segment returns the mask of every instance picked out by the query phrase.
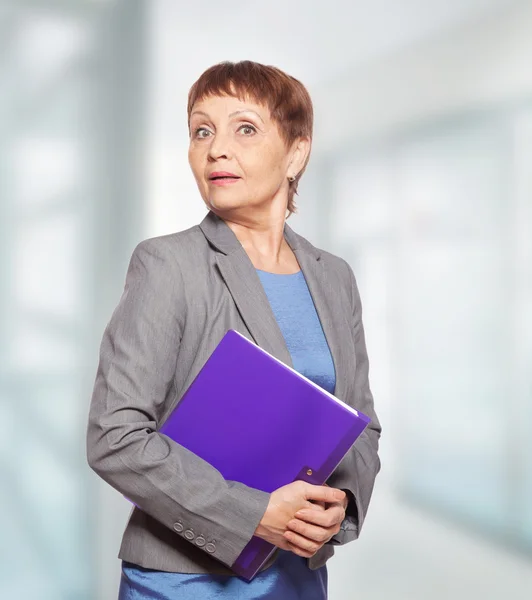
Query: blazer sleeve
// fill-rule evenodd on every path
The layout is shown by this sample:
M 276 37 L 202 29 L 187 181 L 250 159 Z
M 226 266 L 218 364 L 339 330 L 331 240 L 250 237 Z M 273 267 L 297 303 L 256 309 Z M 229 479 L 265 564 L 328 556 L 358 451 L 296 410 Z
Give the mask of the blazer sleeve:
M 181 521 L 185 528 L 204 533 L 215 545 L 216 551 L 209 555 L 230 567 L 252 537 L 268 505 L 270 494 L 223 478 L 220 472 L 198 456 L 157 431 L 158 421 L 175 394 L 173 382 L 186 309 L 179 266 L 171 248 L 152 239 L 141 242 L 135 249 L 130 260 L 123 294 L 104 331 L 89 414 L 86 441 L 87 460 L 90 466 L 100 477 L 133 502 L 142 510 L 173 531 L 174 523 Z
M 343 261 L 347 267 L 350 285 L 352 312 L 350 316 L 352 323 L 355 345 L 354 395 L 346 400 L 349 405 L 370 417 L 371 422 L 364 431 L 327 481 L 329 486 L 345 490 L 349 500 L 346 512 L 346 517 L 342 523 L 340 531 L 327 542 L 333 545 L 343 545 L 358 538 L 368 509 L 376 478 L 381 466 L 378 453 L 380 436 L 382 429 L 374 408 L 374 403 L 369 383 L 369 365 L 362 319 L 362 309 L 360 296 L 354 274 L 348 263 Z

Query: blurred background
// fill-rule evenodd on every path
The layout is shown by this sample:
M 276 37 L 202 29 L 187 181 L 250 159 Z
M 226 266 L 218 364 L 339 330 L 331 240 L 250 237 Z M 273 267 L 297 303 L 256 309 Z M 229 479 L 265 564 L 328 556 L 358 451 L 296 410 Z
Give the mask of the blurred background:
M 186 96 L 189 88 L 205 68 L 222 60 L 250 59 L 280 67 L 305 83 L 314 99 L 316 119 L 313 155 L 300 187 L 299 211 L 288 224 L 316 245 L 346 258 L 355 270 L 361 292 L 376 408 L 382 423 L 381 470 L 360 540 L 338 550 L 329 564 L 331 600 L 531 599 L 532 590 L 532 2 L 503 0 L 330 0 L 325 3 L 299 0 L 178 2 L 170 0 L 2 0 L 0 10 L 0 596 L 12 600 L 106 600 L 116 598 L 120 569 L 117 553 L 130 504 L 89 470 L 85 456 L 85 427 L 103 330 L 120 297 L 132 248 L 142 239 L 184 229 L 198 223 L 206 212 L 187 164 Z

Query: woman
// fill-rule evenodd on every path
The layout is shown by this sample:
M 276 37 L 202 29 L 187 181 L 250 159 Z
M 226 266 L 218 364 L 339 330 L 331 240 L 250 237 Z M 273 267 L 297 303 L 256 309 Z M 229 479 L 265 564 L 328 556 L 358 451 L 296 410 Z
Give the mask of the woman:
M 185 231 L 142 241 L 134 250 L 127 273 L 124 293 L 105 330 L 89 417 L 87 443 L 88 463 L 101 477 L 135 503 L 118 554 L 123 561 L 120 600 L 149 599 L 271 598 L 317 600 L 327 598 L 327 562 L 336 546 L 358 538 L 380 466 L 378 446 L 381 431 L 368 382 L 368 364 L 361 315 L 360 298 L 352 270 L 343 259 L 316 248 L 284 223 L 295 209 L 294 194 L 309 157 L 313 120 L 312 103 L 303 84 L 275 68 L 246 61 L 220 64 L 208 69 L 190 89 L 188 107 L 190 139 L 189 160 L 201 195 L 209 211 L 201 223 Z M 227 330 L 233 328 L 372 419 L 371 423 L 323 487 L 296 481 L 270 494 L 224 478 L 205 461 L 157 432 Z M 278 546 L 277 552 L 250 583 L 236 576 L 230 567 L 254 534 Z

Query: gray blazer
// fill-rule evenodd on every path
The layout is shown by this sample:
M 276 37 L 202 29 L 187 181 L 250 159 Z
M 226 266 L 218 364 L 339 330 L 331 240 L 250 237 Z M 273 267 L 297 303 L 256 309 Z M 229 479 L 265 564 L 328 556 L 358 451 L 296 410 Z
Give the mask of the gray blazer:
M 211 465 L 157 431 L 187 389 L 227 330 L 232 327 L 288 365 L 294 366 L 254 266 L 229 226 L 211 211 L 200 224 L 180 232 L 144 240 L 134 249 L 127 273 L 124 292 L 104 332 L 90 408 L 87 432 L 87 456 L 89 465 L 98 475 L 141 508 L 132 508 L 118 557 L 147 568 L 171 572 L 235 574 L 229 569 L 253 535 L 267 507 L 270 494 L 224 478 Z M 330 486 L 350 491 L 353 496 L 340 532 L 307 561 L 311 569 L 320 568 L 334 553 L 334 545 L 350 542 L 359 536 L 380 467 L 378 449 L 381 427 L 375 413 L 368 381 L 368 361 L 361 318 L 361 303 L 353 272 L 343 259 L 315 247 L 285 224 L 284 237 L 294 252 L 305 277 L 331 351 L 336 373 L 336 396 L 373 419 L 327 482 Z M 276 553 L 263 568 L 272 565 Z

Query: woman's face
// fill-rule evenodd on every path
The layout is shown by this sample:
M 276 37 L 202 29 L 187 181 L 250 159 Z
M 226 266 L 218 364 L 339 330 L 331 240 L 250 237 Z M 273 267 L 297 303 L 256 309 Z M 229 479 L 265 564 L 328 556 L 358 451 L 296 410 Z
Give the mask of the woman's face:
M 297 144 L 288 149 L 278 130 L 277 125 L 272 119 L 268 108 L 250 101 L 243 101 L 230 96 L 211 96 L 198 101 L 193 107 L 189 124 L 190 134 L 189 161 L 202 197 L 208 207 L 216 213 L 244 207 L 265 207 L 275 199 L 286 204 L 288 189 L 288 176 L 296 175 L 301 167 L 301 150 Z

